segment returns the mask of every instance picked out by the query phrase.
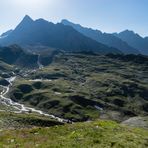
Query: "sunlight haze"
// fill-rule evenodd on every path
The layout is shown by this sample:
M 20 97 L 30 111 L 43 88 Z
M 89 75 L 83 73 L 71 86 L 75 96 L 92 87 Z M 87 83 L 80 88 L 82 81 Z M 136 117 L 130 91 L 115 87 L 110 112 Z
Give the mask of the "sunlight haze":
M 147 11 L 148 1 L 146 0 L 108 0 L 92 0 L 94 1 L 86 0 L 24 0 L 0 0 L 1 9 L 0 18 L 0 34 L 10 29 L 14 29 L 16 26 L 23 18 L 26 14 L 34 19 L 43 18 L 49 21 L 56 23 L 61 21 L 61 19 L 67 19 L 74 22 L 81 24 L 85 26 L 100 30 L 104 32 L 109 32 L 109 33 L 122 31 L 126 29 L 133 30 L 143 36 L 148 36 L 148 32 L 147 30 L 148 22 Z

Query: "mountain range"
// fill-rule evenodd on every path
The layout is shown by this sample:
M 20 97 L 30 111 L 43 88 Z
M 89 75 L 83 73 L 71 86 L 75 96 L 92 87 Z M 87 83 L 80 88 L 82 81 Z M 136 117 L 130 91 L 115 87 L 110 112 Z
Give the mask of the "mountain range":
M 125 31 L 118 33 L 114 33 L 115 36 L 126 42 L 131 46 L 140 51 L 142 54 L 147 55 L 148 55 L 148 37 L 142 38 L 144 37 L 142 37 L 138 34 L 134 32 L 129 30 L 125 30 Z
M 22 46 L 34 46 L 38 45 L 39 46 L 41 45 L 50 47 L 70 52 L 94 52 L 104 54 L 112 52 L 113 53 L 122 53 L 118 49 L 106 46 L 92 39 L 85 36 L 77 31 L 73 28 L 69 26 L 66 26 L 60 23 L 56 24 L 54 24 L 45 20 L 41 19 L 36 20 L 32 20 L 29 16 L 25 16 L 21 22 L 13 31 L 5 33 L 8 36 L 0 38 L 0 45 L 5 45 L 18 44 Z
M 67 20 L 62 20 L 61 23 L 68 26 L 71 26 L 79 32 L 86 36 L 91 38 L 96 41 L 106 45 L 110 47 L 113 47 L 118 49 L 122 51 L 123 53 L 128 54 L 139 54 L 140 52 L 135 48 L 131 46 L 125 41 L 124 41 L 121 39 L 117 37 L 112 34 L 106 33 L 102 33 L 101 31 L 97 30 L 92 30 L 94 29 L 84 27 L 78 24 L 75 24 Z
M 122 32 L 118 33 L 104 33 L 99 30 L 84 27 L 78 24 L 76 24 L 64 19 L 59 23 L 55 24 L 51 22 L 49 22 L 43 19 L 40 19 L 34 20 L 27 15 L 23 18 L 23 19 L 17 26 L 14 30 L 10 30 L 4 33 L 0 36 L 0 45 L 2 46 L 6 46 L 14 44 L 17 44 L 21 46 L 29 48 L 32 47 L 48 47 L 66 51 L 71 52 L 93 52 L 101 54 L 113 53 L 136 54 L 141 54 L 148 55 L 148 37 L 144 38 L 137 34 L 132 31 L 126 30 Z
M 0 135 L 0 147 L 39 147 L 46 148 L 48 144 L 51 147 L 65 148 L 78 147 L 112 147 L 116 148 L 120 147 L 127 148 L 141 147 L 142 148 L 148 147 L 148 67 L 148 56 L 141 54 L 147 54 L 147 47 L 148 37 L 144 38 L 133 32 L 128 30 L 123 32 L 110 34 L 84 27 L 80 25 L 72 23 L 67 20 L 62 20 L 62 22 L 55 24 L 42 19 L 34 20 L 26 15 L 14 30 L 9 30 L 0 36 L 0 131 L 3 131 Z

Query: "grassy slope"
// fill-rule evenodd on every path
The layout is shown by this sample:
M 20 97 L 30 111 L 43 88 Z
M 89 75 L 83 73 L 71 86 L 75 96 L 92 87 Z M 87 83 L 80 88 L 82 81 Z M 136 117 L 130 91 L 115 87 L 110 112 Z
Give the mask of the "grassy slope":
M 29 106 L 35 106 L 51 113 L 53 113 L 66 118 L 71 118 L 85 120 L 87 116 L 91 119 L 99 118 L 100 113 L 92 106 L 84 103 L 89 100 L 103 105 L 105 115 L 101 115 L 104 117 L 108 115 L 111 119 L 122 120 L 119 118 L 124 118 L 124 114 L 127 110 L 138 115 L 147 115 L 147 93 L 148 87 L 147 66 L 143 64 L 137 64 L 130 62 L 126 62 L 115 60 L 101 56 L 71 55 L 58 57 L 51 65 L 30 75 L 28 79 L 35 78 L 56 78 L 56 80 L 49 82 L 44 82 L 40 83 L 34 82 L 30 82 L 24 78 L 19 77 L 14 85 L 13 93 L 19 92 L 22 96 L 20 102 L 26 103 Z M 46 148 L 56 148 L 54 147 L 65 148 L 77 147 L 80 148 L 102 148 L 106 147 L 125 148 L 143 148 L 148 147 L 148 132 L 146 129 L 134 128 L 121 125 L 111 121 L 101 121 L 101 120 L 92 122 L 78 123 L 71 125 L 65 125 L 50 127 L 48 126 L 60 124 L 57 122 L 47 118 L 32 114 L 27 115 L 23 114 L 6 113 L 0 111 L 0 147 L 13 148 L 20 147 L 32 148 L 37 147 Z M 0 65 L 7 68 L 1 70 L 8 73 L 12 70 L 12 66 L 1 64 Z M 30 88 L 24 94 L 24 83 L 26 91 L 26 84 Z M 0 108 L 6 110 L 10 110 L 1 104 Z M 76 100 L 80 96 L 83 101 Z M 59 92 L 62 94 L 55 94 L 55 92 Z M 78 96 L 75 98 L 70 98 L 74 96 Z M 112 112 L 113 116 L 110 115 Z
M 1 132 L 0 139 L 0 147 L 6 147 L 13 148 L 17 147 L 22 148 L 32 148 L 36 147 L 45 148 L 96 148 L 107 148 L 111 147 L 118 148 L 144 148 L 148 147 L 148 131 L 143 129 L 133 128 L 125 127 L 127 126 L 122 126 L 114 122 L 110 121 L 104 121 L 98 120 L 100 121 L 82 123 L 78 123 L 71 125 L 57 126 L 46 128 L 35 128 L 31 129 L 13 130 L 3 130 L 3 132 Z
M 58 55 L 52 64 L 44 68 L 33 73 L 26 78 L 18 78 L 11 92 L 11 97 L 15 100 L 22 102 L 30 106 L 36 107 L 55 115 L 79 121 L 90 119 L 95 119 L 99 117 L 106 118 L 114 119 L 118 121 L 122 121 L 130 117 L 140 115 L 138 116 L 148 115 L 148 102 L 147 98 L 148 92 L 148 72 L 147 65 L 143 63 L 142 64 L 129 61 L 120 60 L 111 58 L 106 56 L 100 56 L 77 54 L 68 54 L 66 55 Z M 26 79 L 37 79 L 35 78 L 52 79 L 54 80 L 51 82 L 30 82 Z M 95 104 L 103 108 L 105 110 L 102 112 L 98 111 L 94 106 Z M 56 92 L 61 93 L 56 95 Z
M 10 112 L 6 112 L 6 111 L 4 112 L 0 112 L 0 129 L 19 129 L 24 128 L 41 127 L 47 127 L 56 125 L 60 125 L 63 124 L 58 122 L 58 121 L 42 116 L 33 114 L 17 114 Z
M 0 58 L 0 74 L 1 72 L 0 76 L 3 72 L 11 72 L 11 71 L 13 68 L 13 66 L 6 63 L 2 61 L 1 60 Z

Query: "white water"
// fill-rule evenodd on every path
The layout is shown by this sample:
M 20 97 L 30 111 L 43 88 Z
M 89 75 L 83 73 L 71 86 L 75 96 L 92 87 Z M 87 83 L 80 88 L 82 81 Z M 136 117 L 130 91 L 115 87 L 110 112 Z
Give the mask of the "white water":
M 54 92 L 56 96 L 57 95 L 61 95 L 63 93 L 58 92 Z
M 97 110 L 102 111 L 103 111 L 103 108 L 100 107 L 96 105 L 94 106 Z
M 36 79 L 32 80 L 28 80 L 31 82 L 51 82 L 53 80 L 45 79 Z
M 40 55 L 38 55 L 38 61 L 37 62 L 39 69 L 42 69 L 44 66 L 41 64 L 40 59 Z
M 14 112 L 17 113 L 28 113 L 32 112 L 45 116 L 50 117 L 50 118 L 58 120 L 60 122 L 64 122 L 62 123 L 67 122 L 69 122 L 69 120 L 64 119 L 57 117 L 56 116 L 45 113 L 43 111 L 34 109 L 34 108 L 24 106 L 23 104 L 20 104 L 11 100 L 10 98 L 5 97 L 8 93 L 10 89 L 11 85 L 12 87 L 12 83 L 16 78 L 17 77 L 13 77 L 6 79 L 10 84 L 9 86 L 4 86 L 0 85 L 1 88 L 2 86 L 3 90 L 0 94 L 1 102 L 6 105 L 9 106 L 11 106 L 17 110 L 17 111 Z

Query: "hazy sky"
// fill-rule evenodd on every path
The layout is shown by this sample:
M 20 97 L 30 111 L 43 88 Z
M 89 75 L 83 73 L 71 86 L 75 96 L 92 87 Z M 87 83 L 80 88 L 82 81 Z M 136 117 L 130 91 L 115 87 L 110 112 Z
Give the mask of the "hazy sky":
M 115 32 L 115 31 L 119 32 L 126 29 L 133 30 L 143 36 L 148 36 L 148 0 L 0 0 L 0 34 L 5 31 L 12 28 L 13 29 L 22 19 L 26 14 L 30 15 L 33 19 L 42 18 L 46 19 L 46 20 L 54 22 L 58 22 L 62 19 L 68 19 L 74 22 L 79 23 L 85 26 L 90 27 L 101 30 L 105 32 Z

